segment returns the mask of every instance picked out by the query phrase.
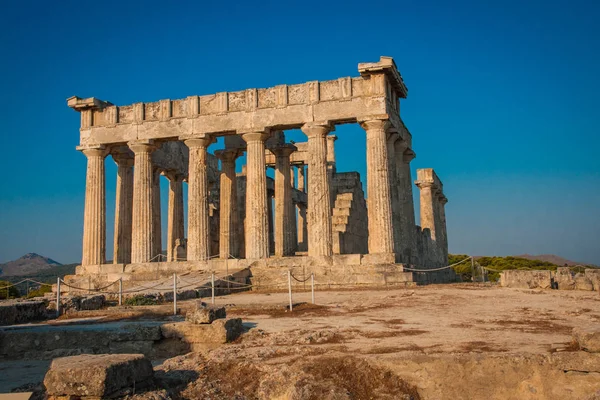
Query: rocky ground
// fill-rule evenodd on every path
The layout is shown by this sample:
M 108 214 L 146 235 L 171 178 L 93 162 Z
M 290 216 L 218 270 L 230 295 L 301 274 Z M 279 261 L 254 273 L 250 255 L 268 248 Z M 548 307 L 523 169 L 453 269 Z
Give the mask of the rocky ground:
M 484 398 L 493 399 L 600 399 L 600 354 L 581 350 L 572 339 L 572 328 L 592 328 L 600 326 L 600 296 L 594 292 L 507 289 L 489 285 L 457 284 L 391 289 L 318 291 L 315 305 L 310 304 L 310 292 L 294 294 L 295 309 L 292 313 L 286 309 L 287 293 L 242 293 L 217 298 L 217 305 L 227 305 L 228 316 L 242 318 L 248 331 L 233 343 L 155 362 L 156 385 L 129 397 L 133 399 L 201 398 L 222 399 L 367 399 L 371 398 L 442 399 Z M 102 312 L 112 320 L 122 318 L 157 318 L 168 313 L 170 305 L 134 309 L 114 309 Z M 183 312 L 192 304 L 181 302 Z

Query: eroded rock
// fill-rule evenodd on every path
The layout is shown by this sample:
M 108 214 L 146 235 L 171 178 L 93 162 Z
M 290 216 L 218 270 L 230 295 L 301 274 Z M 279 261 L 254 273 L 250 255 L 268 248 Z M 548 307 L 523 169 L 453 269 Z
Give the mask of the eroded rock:
M 589 352 L 596 353 L 600 353 L 600 328 L 575 328 L 573 331 L 573 337 L 581 349 Z
M 214 320 L 226 318 L 226 311 L 224 307 L 210 307 L 205 303 L 197 300 L 195 309 L 191 311 L 186 314 L 186 320 L 194 324 L 211 324 Z
M 236 339 L 241 334 L 243 329 L 241 318 L 230 318 L 228 319 L 219 319 L 210 324 L 197 324 L 186 321 L 184 322 L 170 323 L 161 325 L 162 335 L 166 338 L 177 338 L 187 343 L 194 344 L 220 344 L 230 342 Z

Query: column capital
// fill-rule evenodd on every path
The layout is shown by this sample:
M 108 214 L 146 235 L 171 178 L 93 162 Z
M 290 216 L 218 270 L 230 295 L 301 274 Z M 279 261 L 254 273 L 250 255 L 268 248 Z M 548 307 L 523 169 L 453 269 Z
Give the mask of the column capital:
M 238 133 L 246 143 L 255 142 L 257 141 L 264 142 L 271 137 L 271 132 L 268 127 L 263 129 L 259 129 L 251 131 L 243 132 Z
M 95 156 L 106 157 L 108 153 L 108 148 L 104 145 L 99 144 L 101 145 L 81 145 L 76 147 L 77 150 L 82 152 L 87 157 Z
M 215 137 L 209 134 L 200 134 L 196 135 L 181 137 L 179 139 L 184 142 L 187 147 L 190 148 L 203 147 L 207 147 L 215 141 Z
M 436 185 L 433 182 L 421 181 L 418 180 L 413 183 L 420 189 L 432 188 L 432 191 L 436 189 Z
M 126 144 L 134 153 L 150 153 L 154 151 L 158 147 L 153 139 L 144 140 L 131 141 Z
M 180 173 L 179 173 L 175 170 L 165 170 L 164 172 L 163 170 L 163 175 L 170 181 L 179 181 L 183 182 L 186 176 Z
M 242 152 L 238 149 L 225 149 L 221 150 L 216 150 L 214 153 L 215 156 L 223 162 L 232 162 L 234 161 L 240 156 Z
M 129 167 L 134 165 L 134 153 L 127 146 L 123 145 L 124 146 L 115 146 L 110 149 L 110 153 L 113 159 L 118 166 Z
M 439 198 L 439 202 L 443 205 L 445 205 L 448 201 L 447 197 L 445 195 L 441 194 Z
M 404 157 L 403 161 L 408 164 L 409 163 L 416 157 L 416 154 L 412 149 L 408 148 L 404 151 L 403 155 Z
M 370 119 L 368 120 L 363 120 L 359 121 L 360 126 L 367 131 L 372 130 L 382 130 L 387 132 L 388 130 L 392 125 L 387 119 Z
M 293 152 L 297 151 L 297 147 L 292 144 L 287 143 L 268 149 L 277 157 L 289 157 Z
M 327 134 L 335 129 L 334 125 L 328 121 L 322 122 L 311 122 L 304 124 L 301 128 L 302 132 L 309 138 L 314 137 L 325 137 Z

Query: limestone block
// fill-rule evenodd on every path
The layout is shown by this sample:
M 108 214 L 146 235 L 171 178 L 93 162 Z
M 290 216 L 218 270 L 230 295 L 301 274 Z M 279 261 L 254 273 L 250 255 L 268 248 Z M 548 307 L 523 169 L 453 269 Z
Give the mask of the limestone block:
M 193 311 L 186 313 L 186 321 L 195 324 L 210 324 L 214 321 L 218 319 L 226 318 L 226 311 L 224 307 L 213 307 L 207 306 L 204 302 L 198 301 L 196 303 L 196 307 Z
M 554 279 L 558 289 L 561 290 L 575 290 L 575 281 L 571 272 L 570 268 L 566 267 L 558 267 Z
M 552 276 L 551 271 L 541 271 L 506 270 L 501 273 L 501 278 L 500 280 L 501 286 L 506 287 L 531 289 L 535 288 L 548 289 L 552 288 Z
M 337 254 L 332 256 L 333 262 L 333 266 L 336 267 L 350 265 L 360 265 L 361 263 L 361 255 L 359 254 Z
M 101 355 L 81 355 L 69 357 L 58 358 L 53 361 L 44 379 L 44 385 L 49 396 L 79 396 L 104 398 L 115 395 L 127 388 L 138 388 L 150 382 L 153 378 L 153 370 L 150 361 L 141 354 L 128 354 L 114 355 L 105 354 Z
M 583 350 L 594 353 L 600 353 L 600 328 L 597 327 L 593 328 L 575 328 L 573 331 L 573 336 L 574 340 L 578 343 L 579 347 Z
M 366 265 L 387 264 L 395 264 L 395 257 L 394 253 L 376 253 L 374 254 L 366 254 L 362 255 L 361 261 L 361 265 Z
M 575 289 L 578 290 L 592 291 L 594 290 L 594 286 L 591 280 L 582 273 L 577 273 L 574 278 Z
M 35 320 L 45 319 L 46 315 L 46 303 L 43 301 L 11 301 L 0 304 L 0 325 L 9 325 L 28 322 Z
M 230 318 L 228 319 L 219 319 L 210 324 L 195 324 L 187 321 L 183 322 L 171 323 L 161 325 L 162 335 L 166 338 L 177 338 L 187 343 L 194 344 L 220 344 L 229 342 L 235 340 L 242 332 L 242 320 L 238 318 Z
M 106 299 L 104 295 L 91 295 L 93 296 L 88 296 L 81 298 L 80 305 L 80 310 L 97 310 L 102 308 L 105 304 Z
M 596 291 L 600 291 L 600 268 L 595 268 L 593 269 L 586 269 L 584 273 L 587 278 L 592 282 L 593 288 Z

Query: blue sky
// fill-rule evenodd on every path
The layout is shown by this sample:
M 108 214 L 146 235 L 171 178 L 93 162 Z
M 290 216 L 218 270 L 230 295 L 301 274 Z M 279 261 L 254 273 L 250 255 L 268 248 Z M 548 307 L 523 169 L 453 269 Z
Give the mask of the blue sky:
M 448 199 L 447 212 L 450 252 L 480 255 L 499 255 L 552 253 L 578 261 L 600 264 L 600 141 L 598 128 L 600 80 L 600 3 L 591 1 L 419 1 L 223 3 L 146 1 L 23 1 L 4 1 L 0 21 L 0 136 L 3 150 L 0 159 L 3 181 L 0 187 L 0 263 L 35 251 L 64 263 L 80 261 L 85 181 L 85 157 L 77 151 L 79 116 L 65 105 L 69 96 L 96 97 L 118 105 L 269 86 L 358 75 L 357 63 L 377 61 L 382 54 L 394 57 L 410 91 L 401 106 L 401 115 L 413 135 L 413 145 L 417 155 L 412 169 L 433 167 L 442 179 Z M 364 131 L 349 124 L 337 129 L 338 170 L 365 173 Z M 115 182 L 115 164 L 107 158 L 107 256 L 111 259 Z M 163 181 L 163 207 L 168 195 Z

